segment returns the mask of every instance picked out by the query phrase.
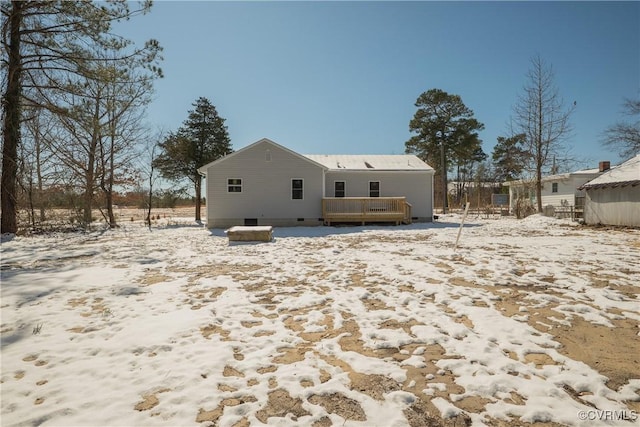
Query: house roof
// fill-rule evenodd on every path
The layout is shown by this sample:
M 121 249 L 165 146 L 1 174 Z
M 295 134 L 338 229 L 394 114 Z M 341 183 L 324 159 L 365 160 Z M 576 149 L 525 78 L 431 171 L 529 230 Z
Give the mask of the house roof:
M 295 156 L 303 159 L 323 169 L 327 169 L 325 166 L 311 159 L 289 149 L 266 138 L 263 138 L 255 142 L 238 150 L 198 168 L 198 172 L 202 175 L 206 175 L 207 169 L 212 166 L 228 159 L 259 144 L 269 144 L 279 148 Z
M 572 176 L 580 176 L 584 175 L 588 179 L 589 175 L 597 175 L 600 173 L 598 168 L 591 169 L 585 169 L 566 173 L 560 174 L 551 175 L 543 177 L 541 181 L 544 182 L 563 180 L 568 179 Z M 533 182 L 533 179 L 527 180 L 520 179 L 520 180 L 507 181 L 502 184 L 506 186 L 517 185 L 521 185 L 525 183 Z
M 433 171 L 434 169 L 414 155 L 303 155 L 306 157 L 325 166 L 328 170 L 345 170 L 362 171 L 366 170 L 389 171 Z
M 350 170 L 405 171 L 434 171 L 434 169 L 414 155 L 302 155 L 293 151 L 266 138 L 263 138 L 258 141 L 201 167 L 197 170 L 200 174 L 205 175 L 208 168 L 226 160 L 256 145 L 265 143 L 275 146 L 309 162 L 309 163 L 326 170 Z
M 634 186 L 640 184 L 640 154 L 639 154 L 623 163 L 610 169 L 599 176 L 581 186 L 580 189 L 586 189 L 625 186 L 630 185 Z

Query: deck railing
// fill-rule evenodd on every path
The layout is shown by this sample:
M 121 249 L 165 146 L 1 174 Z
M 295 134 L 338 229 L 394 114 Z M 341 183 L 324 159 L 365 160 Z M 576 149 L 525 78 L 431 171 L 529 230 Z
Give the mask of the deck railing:
M 347 197 L 343 198 L 323 198 L 322 203 L 323 218 L 329 226 L 332 222 L 359 222 L 364 224 L 366 222 L 394 222 L 398 224 L 402 222 L 409 224 L 411 221 L 411 205 L 407 202 L 405 197 L 376 197 L 372 198 L 358 197 Z

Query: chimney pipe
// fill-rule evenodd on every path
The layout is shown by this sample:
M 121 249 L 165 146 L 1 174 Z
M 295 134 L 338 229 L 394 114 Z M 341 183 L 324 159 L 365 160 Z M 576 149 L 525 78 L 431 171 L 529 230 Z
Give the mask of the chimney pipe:
M 604 172 L 610 169 L 610 161 L 603 161 L 599 162 L 599 172 Z

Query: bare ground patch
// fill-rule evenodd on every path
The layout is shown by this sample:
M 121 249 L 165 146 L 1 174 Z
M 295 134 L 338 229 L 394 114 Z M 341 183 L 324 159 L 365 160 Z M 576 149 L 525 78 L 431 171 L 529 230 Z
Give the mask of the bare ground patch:
M 373 349 L 365 345 L 357 318 L 350 313 L 333 311 L 334 299 L 296 309 L 288 308 L 285 299 L 310 293 L 331 295 L 331 290 L 363 288 L 369 292 L 359 300 L 368 312 L 397 311 L 388 295 L 397 292 L 420 294 L 415 285 L 399 282 L 389 283 L 369 272 L 367 263 L 328 263 L 303 257 L 299 262 L 305 267 L 300 277 L 286 277 L 281 270 L 276 278 L 265 274 L 265 266 L 258 264 L 236 265 L 216 264 L 195 269 L 169 268 L 168 272 L 189 274 L 189 285 L 183 289 L 197 309 L 220 296 L 225 288 L 203 289 L 196 285 L 200 279 L 226 275 L 239 282 L 244 290 L 252 294 L 252 302 L 262 307 L 250 313 L 256 319 L 241 321 L 243 327 L 256 330 L 254 337 L 271 336 L 271 332 L 260 328 L 266 320 L 281 321 L 301 342 L 276 348 L 269 365 L 257 370 L 260 375 L 276 373 L 279 365 L 302 362 L 309 353 L 348 374 L 348 388 L 380 401 L 390 392 L 402 390 L 416 395 L 416 401 L 403 412 L 411 427 L 470 426 L 469 413 L 482 413 L 492 400 L 474 395 L 451 402 L 451 396 L 465 392 L 451 372 L 439 369 L 436 364 L 439 360 L 465 357 L 448 355 L 440 345 L 420 342 L 411 329 L 424 323 L 415 320 L 403 321 L 393 318 L 379 322 L 379 329 L 400 329 L 417 342 L 394 348 Z M 560 305 L 554 298 L 568 302 L 559 277 L 520 259 L 513 260 L 513 267 L 504 273 L 510 283 L 497 286 L 486 285 L 497 273 L 481 263 L 477 264 L 459 256 L 434 258 L 418 257 L 404 248 L 391 254 L 397 257 L 405 257 L 425 263 L 446 278 L 425 278 L 426 284 L 441 284 L 481 291 L 484 297 L 471 301 L 474 306 L 494 308 L 506 317 L 515 317 L 543 333 L 550 334 L 559 344 L 557 351 L 571 359 L 581 361 L 609 378 L 608 386 L 616 390 L 638 375 L 640 342 L 637 338 L 638 322 L 628 319 L 611 320 L 615 328 L 594 325 L 578 316 L 569 316 L 555 309 Z M 397 363 L 406 371 L 406 380 L 400 383 L 387 376 L 360 372 L 338 357 L 323 354 L 315 348 L 315 344 L 338 337 L 341 350 Z M 269 418 L 291 416 L 293 420 L 309 415 L 302 405 L 304 401 L 283 389 L 274 375 L 267 378 L 269 388 L 268 403 L 255 414 L 258 419 L 267 425 Z M 347 420 L 366 421 L 366 415 L 358 402 L 340 393 L 314 393 L 306 401 Z M 614 273 L 580 272 L 590 277 L 594 288 L 612 288 L 631 300 L 637 298 L 638 290 L 628 279 L 640 272 L 632 268 Z M 200 409 L 196 421 L 216 423 L 224 411 L 224 407 L 238 405 L 242 401 L 228 400 L 211 410 Z M 430 401 L 441 396 L 463 411 L 460 415 L 445 419 Z M 540 368 L 558 363 L 545 353 L 527 353 L 521 361 Z M 505 427 L 532 425 L 550 427 L 556 423 L 523 423 L 518 418 L 498 420 L 486 417 L 487 425 Z M 340 250 L 365 250 L 372 247 L 372 240 L 352 237 L 343 241 Z M 475 326 L 470 318 L 443 305 L 439 305 L 446 314 L 472 331 Z M 221 340 L 229 340 L 229 332 L 214 324 L 200 328 L 205 339 L 217 334 Z M 496 245 L 483 248 L 497 256 L 516 257 L 511 245 Z M 512 390 L 503 400 L 514 405 L 526 405 L 527 399 Z M 424 366 L 401 365 L 420 348 L 419 355 L 424 358 Z M 301 252 L 327 249 L 335 246 L 310 242 L 302 245 Z M 426 241 L 428 237 L 403 237 L 386 240 L 399 245 L 413 241 Z M 226 377 L 245 377 L 243 373 L 227 365 L 222 374 Z M 588 401 L 570 387 L 564 391 L 575 400 L 583 404 Z M 312 422 L 314 427 L 332 425 L 328 416 Z M 87 298 L 70 300 L 71 307 L 90 305 Z M 305 390 L 316 386 L 313 381 L 303 378 L 298 382 Z M 321 369 L 320 383 L 331 381 L 331 374 Z M 235 387 L 219 385 L 220 391 L 236 391 Z M 234 350 L 234 360 L 243 361 L 245 356 Z M 246 384 L 253 386 L 262 381 L 250 377 Z M 313 332 L 306 332 L 313 312 Z M 506 350 L 506 355 L 517 361 L 517 354 Z M 546 303 L 540 304 L 539 295 L 549 297 Z M 386 242 L 385 238 L 377 236 L 375 242 Z M 452 299 L 459 299 L 463 293 L 452 295 Z
M 158 394 L 170 391 L 170 389 L 164 388 L 159 390 L 152 393 L 142 395 L 143 400 L 137 403 L 134 407 L 135 410 L 140 411 L 147 411 L 153 408 L 159 404 L 159 399 L 157 396 Z
M 308 400 L 310 403 L 324 407 L 327 412 L 336 414 L 347 420 L 366 421 L 367 419 L 363 409 L 358 402 L 339 393 L 331 393 L 333 394 L 319 395 L 311 395 Z
M 612 320 L 615 326 L 614 328 L 592 324 L 580 318 L 573 318 L 570 326 L 563 326 L 553 330 L 553 336 L 563 345 L 558 351 L 575 360 L 581 361 L 608 378 L 607 386 L 614 390 L 618 390 L 620 386 L 628 383 L 630 379 L 640 378 L 640 372 L 638 368 L 640 364 L 640 341 L 638 337 L 638 322 L 629 319 L 621 320 Z
M 268 393 L 268 401 L 265 407 L 256 412 L 256 418 L 267 425 L 269 417 L 284 417 L 289 414 L 292 414 L 292 418 L 295 422 L 300 417 L 305 416 L 310 414 L 307 410 L 303 408 L 301 399 L 292 397 L 289 392 L 283 389 L 278 389 Z

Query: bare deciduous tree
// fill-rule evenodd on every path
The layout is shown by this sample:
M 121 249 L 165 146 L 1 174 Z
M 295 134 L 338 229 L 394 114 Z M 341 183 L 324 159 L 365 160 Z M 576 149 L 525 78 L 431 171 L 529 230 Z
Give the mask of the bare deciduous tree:
M 618 151 L 622 158 L 631 158 L 640 152 L 640 99 L 626 99 L 623 105 L 625 115 L 631 118 L 632 121 L 620 121 L 608 127 L 605 131 L 603 137 L 603 144 L 608 147 Z
M 537 203 L 537 211 L 542 213 L 542 201 L 541 197 L 543 168 L 547 167 L 555 155 L 563 148 L 565 140 L 571 133 L 570 117 L 575 109 L 575 102 L 568 108 L 564 108 L 564 102 L 554 82 L 554 73 L 552 67 L 539 56 L 534 56 L 531 60 L 531 67 L 527 74 L 527 81 L 513 109 L 513 122 L 516 128 L 516 134 L 521 133 L 525 135 L 525 150 L 530 153 L 531 164 L 530 168 L 534 175 Z
M 49 206 L 45 191 L 46 186 L 55 185 L 58 172 L 56 164 L 52 159 L 52 154 L 49 148 L 50 135 L 53 123 L 49 112 L 41 108 L 31 108 L 28 113 L 28 118 L 24 124 L 24 139 L 21 145 L 20 163 L 22 170 L 19 174 L 21 185 L 25 190 L 30 213 L 31 224 L 34 228 L 38 223 L 43 223 L 46 219 L 46 210 Z
M 64 114 L 53 115 L 53 120 L 57 125 L 57 133 L 50 143 L 54 148 L 53 155 L 74 175 L 78 190 L 82 197 L 82 222 L 85 226 L 91 223 L 93 210 L 98 199 L 101 203 L 100 207 L 106 221 L 112 228 L 117 226 L 113 208 L 113 196 L 115 186 L 133 182 L 134 169 L 132 165 L 136 155 L 136 143 L 142 139 L 144 110 L 150 99 L 152 75 L 134 72 L 134 65 L 121 59 L 119 67 L 114 61 L 107 66 L 100 64 L 91 73 L 99 78 L 87 78 L 82 82 L 78 81 L 74 84 L 82 87 L 82 91 L 67 90 L 58 94 L 57 102 L 68 107 Z
M 159 174 L 155 164 L 156 160 L 160 153 L 160 143 L 165 137 L 160 130 L 153 138 L 147 141 L 147 144 L 143 151 L 139 157 L 139 161 L 138 168 L 141 173 L 141 178 L 147 180 L 148 189 L 145 203 L 147 211 L 146 220 L 150 232 L 151 230 L 151 218 L 153 198 L 154 198 L 155 186 L 159 178 Z
M 92 73 L 92 65 L 102 61 L 93 54 L 103 49 L 119 51 L 117 60 L 138 58 L 138 65 L 159 76 L 162 72 L 156 65 L 160 58 L 161 46 L 153 39 L 140 48 L 132 48 L 130 41 L 111 33 L 113 23 L 150 11 L 151 1 L 142 2 L 139 9 L 131 10 L 127 0 L 115 0 L 108 2 L 66 1 L 31 1 L 14 0 L 0 2 L 2 19 L 0 60 L 4 74 L 2 98 L 3 146 L 0 203 L 1 209 L 0 232 L 16 233 L 17 229 L 17 189 L 18 155 L 21 138 L 21 124 L 25 107 L 39 106 L 60 114 L 66 113 L 66 106 L 55 101 L 57 92 L 76 89 L 76 95 L 82 95 L 82 86 L 74 85 L 76 78 L 97 79 Z
M 143 126 L 144 108 L 150 102 L 153 76 L 143 73 L 134 73 L 130 67 L 118 68 L 113 66 L 103 69 L 105 86 L 102 92 L 102 99 L 97 100 L 105 113 L 105 120 L 101 129 L 101 138 L 99 138 L 100 178 L 100 187 L 105 197 L 106 216 L 110 227 L 116 227 L 117 225 L 113 209 L 113 195 L 115 186 L 128 184 L 133 182 L 133 171 L 132 164 L 136 154 L 136 143 L 143 139 L 143 134 L 145 130 Z

